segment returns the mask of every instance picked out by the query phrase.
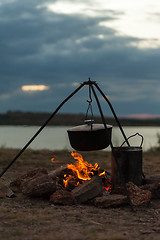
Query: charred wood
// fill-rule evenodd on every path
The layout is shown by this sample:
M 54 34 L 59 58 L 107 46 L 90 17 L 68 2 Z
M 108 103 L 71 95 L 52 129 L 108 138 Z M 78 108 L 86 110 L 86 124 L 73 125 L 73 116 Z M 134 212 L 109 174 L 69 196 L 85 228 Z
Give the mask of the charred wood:
M 87 181 L 81 185 L 72 190 L 72 192 L 78 203 L 84 203 L 96 197 L 100 194 L 102 193 L 102 179 L 98 176 L 93 176 L 91 180 Z
M 64 175 L 66 170 L 68 169 L 67 166 L 66 164 L 66 166 L 62 166 L 48 173 L 49 176 L 53 179 L 57 179 L 57 177 L 60 177 L 58 178 L 63 177 L 63 175 Z

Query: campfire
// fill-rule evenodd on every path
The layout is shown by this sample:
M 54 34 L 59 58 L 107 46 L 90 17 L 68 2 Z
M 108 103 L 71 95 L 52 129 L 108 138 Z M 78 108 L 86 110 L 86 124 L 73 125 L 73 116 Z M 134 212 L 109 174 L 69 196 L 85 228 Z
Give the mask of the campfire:
M 22 176 L 17 178 L 13 183 L 12 181 L 11 187 L 14 191 L 15 187 L 19 189 L 22 194 L 30 198 L 44 198 L 49 201 L 53 204 L 63 205 L 82 204 L 91 204 L 97 207 L 108 207 L 124 205 L 129 203 L 127 197 L 125 190 L 123 185 L 117 187 L 113 189 L 112 184 L 112 177 L 110 173 L 105 169 L 101 169 L 97 163 L 92 164 L 84 160 L 81 154 L 77 152 L 72 152 L 71 155 L 74 158 L 75 162 L 74 164 L 68 164 L 64 166 L 59 167 L 49 172 L 43 168 L 35 169 Z M 150 202 L 151 197 L 158 196 L 154 194 L 159 194 L 159 181 L 156 183 L 151 182 L 148 184 L 146 184 L 139 187 L 132 182 L 127 182 L 126 187 L 129 194 L 130 199 L 133 205 L 139 205 Z M 50 160 L 55 165 L 58 161 L 55 156 Z
M 70 191 L 74 189 L 76 187 L 83 184 L 85 182 L 91 180 L 91 179 L 93 176 L 97 176 L 101 177 L 102 181 L 102 186 L 104 191 L 110 191 L 111 189 L 111 185 L 110 176 L 108 172 L 104 170 L 100 169 L 99 165 L 96 163 L 93 165 L 84 160 L 81 154 L 76 152 L 72 152 L 71 155 L 76 161 L 75 164 L 67 164 L 67 167 L 62 175 L 63 176 L 57 177 L 57 184 L 61 184 L 63 188 Z M 53 163 L 53 158 L 52 161 Z
M 143 189 L 143 178 L 144 176 L 142 168 L 142 150 L 143 136 L 137 133 L 127 138 L 122 127 L 110 102 L 106 96 L 99 87 L 96 82 L 89 80 L 84 82 L 59 105 L 49 118 L 15 157 L 9 165 L 4 169 L 0 175 L 0 178 L 25 150 L 29 145 L 37 136 L 65 103 L 83 87 L 88 85 L 89 89 L 89 95 L 88 106 L 84 122 L 85 124 L 71 128 L 67 131 L 72 148 L 76 151 L 92 151 L 105 149 L 109 146 L 111 147 L 112 155 L 112 172 L 110 175 L 105 169 L 101 169 L 97 162 L 93 165 L 84 160 L 81 154 L 77 152 L 72 152 L 71 156 L 77 161 L 73 164 L 68 164 L 48 173 L 46 169 L 37 169 L 30 172 L 25 175 L 20 177 L 13 182 L 11 186 L 18 186 L 21 192 L 28 197 L 42 197 L 49 198 L 50 201 L 55 204 L 74 204 L 91 203 L 96 206 L 105 207 L 129 203 L 131 205 L 139 205 L 150 201 L 153 194 L 152 188 L 150 187 Z M 99 99 L 96 92 L 98 91 L 107 103 L 115 119 L 124 139 L 124 141 L 120 147 L 114 147 L 112 141 L 112 126 L 107 124 L 106 124 Z M 94 123 L 92 107 L 92 93 L 93 95 L 101 116 L 102 124 Z M 130 146 L 129 138 L 138 135 L 142 138 L 140 146 Z M 57 163 L 54 157 L 51 159 L 52 163 Z M 92 118 L 88 119 L 89 110 Z M 158 183 L 155 188 L 160 189 Z M 125 143 L 127 147 L 122 146 Z

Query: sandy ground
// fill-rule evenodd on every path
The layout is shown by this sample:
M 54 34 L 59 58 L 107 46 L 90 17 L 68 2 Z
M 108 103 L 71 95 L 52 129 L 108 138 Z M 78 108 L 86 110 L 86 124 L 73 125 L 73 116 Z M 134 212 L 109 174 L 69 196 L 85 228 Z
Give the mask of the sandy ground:
M 46 199 L 31 199 L 26 197 L 21 194 L 17 194 L 15 198 L 0 198 L 0 239 L 29 240 L 40 240 L 44 239 L 51 240 L 55 239 L 58 240 L 91 240 L 95 239 L 106 240 L 141 239 L 150 240 L 160 240 L 160 199 L 151 201 L 150 205 L 143 205 L 138 207 L 134 207 L 134 211 L 131 210 L 130 206 L 125 206 L 117 208 L 109 208 L 105 209 L 97 208 L 91 205 L 56 206 L 52 204 Z M 64 164 L 74 162 L 69 152 L 65 151 L 58 151 L 54 152 L 46 150 L 38 151 L 26 150 L 2 177 L 1 181 L 9 182 L 20 176 L 30 170 L 40 167 L 44 167 L 49 171 L 50 171 Z M 160 152 L 152 151 L 143 154 L 143 170 L 147 178 L 151 176 L 160 176 Z M 101 151 L 95 151 L 97 152 L 81 153 L 86 161 L 93 163 L 97 162 L 102 168 L 106 168 L 110 172 L 111 164 L 111 156 L 109 152 Z M 7 165 L 15 156 L 20 150 L 6 149 L 0 149 L 0 170 L 4 169 Z M 50 159 L 54 156 L 56 163 L 52 163 Z

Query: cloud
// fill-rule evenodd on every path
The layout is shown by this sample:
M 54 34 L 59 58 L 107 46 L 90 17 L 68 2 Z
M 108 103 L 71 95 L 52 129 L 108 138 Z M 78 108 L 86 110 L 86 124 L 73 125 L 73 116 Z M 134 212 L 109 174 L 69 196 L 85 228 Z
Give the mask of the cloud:
M 92 14 L 87 12 L 88 8 L 78 13 L 74 11 L 73 14 L 67 14 L 63 11 L 54 10 L 48 8 L 50 3 L 53 7 L 61 1 L 44 1 L 40 0 L 32 1 L 31 0 L 25 1 L 15 0 L 13 1 L 0 1 L 0 18 L 1 40 L 0 49 L 1 53 L 0 64 L 0 77 L 1 81 L 0 98 L 2 102 L 1 109 L 3 111 L 11 109 L 35 110 L 48 111 L 57 105 L 81 83 L 88 80 L 88 77 L 97 82 L 116 105 L 120 109 L 119 102 L 124 103 L 125 109 L 128 102 L 147 101 L 159 103 L 159 94 L 160 84 L 158 79 L 160 74 L 159 61 L 160 63 L 160 49 L 140 49 L 136 47 L 146 39 L 127 36 L 120 36 L 114 28 L 103 26 L 101 22 L 111 22 L 123 16 L 123 11 L 115 11 L 108 9 L 96 8 L 95 1 L 90 1 Z M 36 93 L 36 99 L 34 94 L 30 98 L 23 93 L 16 91 L 23 85 L 43 85 L 50 86 L 49 90 Z M 82 111 L 82 108 L 77 108 L 78 103 L 82 104 L 82 98 L 86 98 L 88 93 L 86 89 L 83 93 L 78 93 L 72 106 L 67 105 L 66 110 L 73 111 Z M 86 4 L 86 1 L 74 1 L 78 4 Z M 140 103 L 139 108 L 143 106 Z
M 133 81 L 132 80 L 128 81 L 129 80 L 121 80 L 121 85 L 116 85 L 119 84 L 114 81 L 108 84 L 104 83 L 103 86 L 104 91 L 105 91 L 111 100 L 111 101 L 116 102 L 135 102 L 143 100 L 151 101 L 155 101 L 160 102 L 160 85 L 159 80 L 151 80 L 137 79 Z
M 45 91 L 49 89 L 51 87 L 44 85 L 23 85 L 21 88 L 23 92 L 32 92 L 41 91 Z

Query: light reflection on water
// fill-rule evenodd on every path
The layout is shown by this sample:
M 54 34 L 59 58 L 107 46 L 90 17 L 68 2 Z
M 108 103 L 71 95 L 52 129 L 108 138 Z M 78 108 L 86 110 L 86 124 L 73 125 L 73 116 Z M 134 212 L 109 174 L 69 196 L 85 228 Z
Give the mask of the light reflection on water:
M 61 126 L 46 126 L 42 131 L 29 146 L 29 148 L 34 149 L 41 149 L 58 150 L 62 150 L 66 149 L 69 150 L 73 150 L 70 145 L 67 133 L 67 129 L 71 127 Z M 33 126 L 0 126 L 0 147 L 11 148 L 23 148 L 26 144 L 38 130 L 41 127 Z M 138 132 L 144 137 L 143 148 L 144 151 L 148 149 L 157 145 L 158 141 L 157 134 L 160 134 L 160 127 L 145 127 L 137 126 L 135 127 L 123 127 L 126 136 L 128 137 Z M 120 146 L 124 140 L 123 136 L 118 127 L 113 127 L 112 134 L 112 140 L 113 146 Z M 141 137 L 135 136 L 129 140 L 131 146 L 140 146 L 141 141 Z M 105 149 L 110 151 L 110 148 Z

